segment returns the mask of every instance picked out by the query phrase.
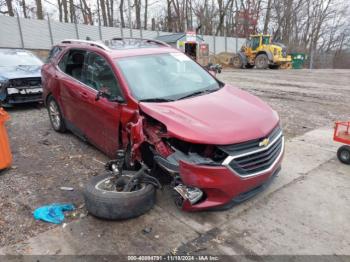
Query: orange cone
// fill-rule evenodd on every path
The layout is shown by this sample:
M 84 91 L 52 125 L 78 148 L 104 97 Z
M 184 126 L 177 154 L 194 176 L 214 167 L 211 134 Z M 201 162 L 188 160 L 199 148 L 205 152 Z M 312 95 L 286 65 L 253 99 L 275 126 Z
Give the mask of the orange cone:
M 5 123 L 8 119 L 9 121 L 9 116 L 7 112 L 5 112 L 3 108 L 0 108 L 0 170 L 10 167 L 12 162 L 12 156 L 10 148 L 9 143 L 7 132 L 5 127 Z

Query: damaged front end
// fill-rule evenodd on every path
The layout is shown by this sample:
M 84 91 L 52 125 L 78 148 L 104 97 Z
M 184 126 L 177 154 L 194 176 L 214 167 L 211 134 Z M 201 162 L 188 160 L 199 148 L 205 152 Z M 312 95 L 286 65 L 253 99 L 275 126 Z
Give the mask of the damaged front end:
M 15 104 L 26 103 L 37 102 L 42 101 L 42 94 L 41 77 L 32 77 L 30 78 L 24 78 L 4 80 L 0 81 L 0 101 L 5 105 L 11 105 Z
M 157 120 L 145 114 L 141 114 L 139 120 L 132 125 L 131 131 L 132 142 L 132 149 L 133 161 L 139 161 L 144 163 L 153 170 L 158 170 L 154 167 L 160 167 L 161 175 L 171 177 L 171 187 L 174 191 L 174 198 L 176 205 L 184 210 L 191 211 L 204 210 L 224 206 L 230 203 L 240 203 L 255 195 L 263 189 L 268 181 L 278 173 L 284 150 L 284 140 L 281 128 L 278 126 L 272 130 L 268 137 L 270 144 L 261 148 L 260 144 L 267 138 L 258 139 L 244 143 L 224 146 L 216 145 L 197 144 L 184 141 L 170 134 L 165 126 Z
M 217 146 L 196 144 L 185 142 L 173 137 L 170 137 L 165 126 L 158 121 L 146 115 L 141 115 L 135 123 L 130 123 L 128 128 L 130 136 L 131 152 L 131 161 L 139 161 L 144 163 L 158 173 L 152 175 L 159 176 L 170 176 L 171 186 L 174 191 L 175 202 L 178 207 L 182 208 L 185 202 L 194 205 L 203 201 L 206 197 L 205 192 L 198 187 L 192 186 L 189 184 L 184 183 L 180 170 L 183 163 L 185 163 L 196 166 L 221 167 L 221 163 L 227 155 L 222 151 L 218 150 Z M 160 170 L 155 168 L 160 166 Z

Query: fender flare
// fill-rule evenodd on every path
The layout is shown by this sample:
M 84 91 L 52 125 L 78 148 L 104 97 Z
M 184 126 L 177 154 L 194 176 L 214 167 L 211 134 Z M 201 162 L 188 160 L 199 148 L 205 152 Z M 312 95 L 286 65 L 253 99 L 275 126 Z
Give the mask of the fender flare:
M 270 51 L 266 50 L 262 51 L 261 51 L 257 53 L 256 57 L 261 54 L 263 54 L 267 55 L 268 58 L 270 62 L 273 62 L 273 55 Z

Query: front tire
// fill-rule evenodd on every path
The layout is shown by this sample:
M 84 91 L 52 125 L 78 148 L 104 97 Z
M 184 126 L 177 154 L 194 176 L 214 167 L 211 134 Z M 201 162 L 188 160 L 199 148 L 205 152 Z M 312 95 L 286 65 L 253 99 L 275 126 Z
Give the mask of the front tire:
M 111 220 L 121 220 L 140 216 L 150 210 L 155 204 L 156 193 L 155 186 L 148 184 L 142 185 L 141 189 L 130 192 L 119 192 L 115 190 L 107 190 L 103 187 L 103 183 L 107 183 L 113 179 L 115 175 L 109 173 L 92 178 L 87 185 L 84 194 L 85 202 L 87 210 L 93 215 L 100 218 Z M 128 171 L 124 171 L 123 174 L 127 174 Z
M 340 162 L 342 162 L 342 163 L 350 165 L 350 146 L 344 145 L 339 148 L 337 152 L 337 156 Z
M 55 99 L 51 96 L 50 96 L 47 101 L 47 108 L 51 124 L 53 128 L 56 132 L 58 132 L 62 133 L 66 131 L 65 123 L 64 122 L 61 111 L 58 104 Z
M 264 69 L 268 68 L 269 62 L 269 60 L 266 54 L 260 54 L 256 57 L 255 62 L 255 64 L 257 69 Z
M 239 68 L 243 68 L 243 63 L 242 59 L 239 55 L 235 55 L 232 60 L 233 67 L 239 69 Z

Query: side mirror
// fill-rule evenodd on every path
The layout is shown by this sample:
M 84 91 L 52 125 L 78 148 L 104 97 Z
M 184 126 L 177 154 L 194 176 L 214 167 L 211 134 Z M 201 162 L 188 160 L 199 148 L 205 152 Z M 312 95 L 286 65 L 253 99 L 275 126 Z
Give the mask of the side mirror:
M 96 101 L 100 100 L 101 97 L 105 98 L 109 101 L 112 102 L 116 102 L 121 103 L 125 102 L 124 98 L 120 96 L 112 97 L 112 96 L 108 88 L 101 88 L 96 95 L 95 100 Z
M 110 95 L 103 90 L 99 90 L 97 94 L 96 93 L 95 101 L 101 100 L 99 99 L 102 97 L 104 97 L 108 99 L 110 96 Z

